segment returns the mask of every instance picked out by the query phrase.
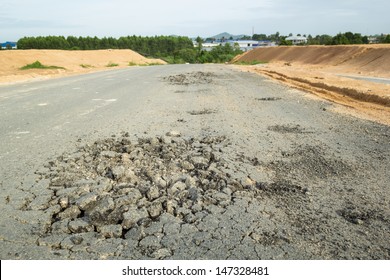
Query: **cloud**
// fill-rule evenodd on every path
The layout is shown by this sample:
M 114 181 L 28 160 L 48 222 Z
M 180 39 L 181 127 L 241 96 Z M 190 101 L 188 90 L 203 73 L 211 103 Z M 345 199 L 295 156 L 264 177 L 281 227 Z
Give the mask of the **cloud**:
M 18 28 L 31 29 L 42 28 L 47 29 L 70 28 L 74 28 L 83 27 L 80 25 L 69 23 L 58 21 L 47 20 L 31 19 L 21 19 L 6 17 L 0 17 L 0 25 L 4 28 Z

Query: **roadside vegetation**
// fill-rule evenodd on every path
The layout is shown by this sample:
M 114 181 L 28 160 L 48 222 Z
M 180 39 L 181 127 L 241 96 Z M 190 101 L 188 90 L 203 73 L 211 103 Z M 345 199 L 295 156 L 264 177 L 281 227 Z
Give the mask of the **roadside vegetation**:
M 141 63 L 141 64 L 133 62 L 132 60 L 131 62 L 129 62 L 128 66 L 153 66 L 162 65 L 162 64 L 155 62 L 157 63 Z
M 115 67 L 119 66 L 119 64 L 111 62 L 110 62 L 105 66 L 108 67 Z
M 254 60 L 250 61 L 238 61 L 234 62 L 234 64 L 239 65 L 252 65 L 265 64 L 269 62 Z
M 81 67 L 85 69 L 94 68 L 94 66 L 87 64 L 80 64 L 80 68 Z
M 20 68 L 21 70 L 38 69 L 65 69 L 64 67 L 54 66 L 48 66 L 44 65 L 39 61 L 35 61 L 34 63 L 28 64 Z

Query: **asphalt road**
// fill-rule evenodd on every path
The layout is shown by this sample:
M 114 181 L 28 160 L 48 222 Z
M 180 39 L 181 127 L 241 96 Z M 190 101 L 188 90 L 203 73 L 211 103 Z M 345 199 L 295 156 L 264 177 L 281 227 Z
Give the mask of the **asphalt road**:
M 177 65 L 170 66 L 137 67 L 37 82 L 26 83 L 0 87 L 0 259 L 250 259 L 390 259 L 390 175 L 390 127 L 338 113 L 332 109 L 335 105 L 254 74 L 242 72 L 225 65 Z M 229 178 L 223 192 L 230 196 L 228 202 L 202 202 L 204 208 L 190 209 L 195 218 L 190 220 L 181 212 L 152 219 L 148 225 L 140 224 L 119 236 L 109 231 L 104 237 L 103 229 L 96 227 L 84 232 L 55 232 L 53 223 L 58 214 L 55 192 L 49 190 L 53 185 L 41 175 L 57 172 L 45 170 L 47 163 L 62 155 L 75 153 L 79 147 L 92 144 L 99 139 L 114 139 L 128 132 L 130 139 L 161 137 L 172 131 L 180 132 L 180 139 L 197 139 L 203 144 L 205 137 L 223 137 L 221 160 L 224 164 L 216 174 L 225 174 Z M 239 191 L 228 185 L 233 180 L 237 183 Z M 166 230 L 167 224 L 174 225 L 170 230 Z M 205 76 L 193 75 L 201 71 Z M 146 206 L 138 202 L 139 209 Z M 183 81 L 181 75 L 190 79 Z M 48 204 L 55 207 L 49 211 Z
M 363 76 L 344 75 L 339 75 L 337 76 L 343 77 L 350 78 L 358 80 L 370 81 L 370 82 L 386 84 L 390 84 L 390 79 L 386 78 L 371 77 Z

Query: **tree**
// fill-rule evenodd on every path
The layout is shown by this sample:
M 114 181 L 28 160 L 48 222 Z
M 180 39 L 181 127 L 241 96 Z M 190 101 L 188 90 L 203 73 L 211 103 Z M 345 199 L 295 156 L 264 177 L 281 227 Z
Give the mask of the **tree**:
M 193 49 L 183 49 L 177 52 L 177 56 L 181 58 L 180 59 L 184 60 L 184 62 L 191 63 L 195 63 L 196 61 L 197 55 L 197 51 Z
M 198 51 L 199 54 L 201 52 L 203 45 L 202 47 L 203 40 L 199 35 L 196 39 Z
M 332 41 L 332 45 L 345 45 L 350 44 L 350 42 L 348 38 L 345 34 L 340 33 L 338 34 L 334 37 Z
M 390 43 L 390 35 L 386 35 L 382 34 L 379 39 L 380 44 L 381 43 L 385 43 L 386 44 Z
M 268 40 L 273 41 L 278 43 L 280 40 L 280 33 L 278 32 L 274 33 L 276 34 L 272 34 L 268 36 Z
M 253 40 L 260 41 L 264 41 L 268 39 L 267 35 L 265 34 L 254 34 L 252 37 Z
M 280 37 L 279 45 L 282 46 L 290 46 L 292 45 L 292 41 L 288 40 L 286 40 L 286 37 Z

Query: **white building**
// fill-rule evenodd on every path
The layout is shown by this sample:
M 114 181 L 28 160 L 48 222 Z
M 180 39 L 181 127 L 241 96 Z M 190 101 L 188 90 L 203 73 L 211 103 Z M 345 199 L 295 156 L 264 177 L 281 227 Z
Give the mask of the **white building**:
M 233 47 L 238 46 L 241 50 L 245 52 L 246 51 L 252 50 L 256 48 L 263 47 L 276 46 L 275 42 L 267 41 L 244 40 L 229 40 L 227 41 L 222 41 L 206 42 L 202 43 L 202 50 L 210 51 L 214 48 L 218 46 L 222 46 L 228 44 L 229 44 Z M 199 46 L 197 42 L 193 41 L 194 47 L 195 47 Z
M 259 42 L 258 41 L 248 40 L 230 40 L 225 43 L 225 44 L 229 44 L 234 47 L 235 46 L 239 46 L 240 50 L 244 51 L 248 51 L 253 49 L 259 46 Z
M 306 37 L 298 36 L 290 36 L 285 39 L 287 41 L 291 41 L 293 45 L 305 44 L 307 43 L 307 39 Z
M 218 42 L 204 42 L 206 43 L 202 43 L 202 50 L 211 51 L 213 48 L 218 46 L 222 44 Z M 196 45 L 197 47 L 197 42 Z

